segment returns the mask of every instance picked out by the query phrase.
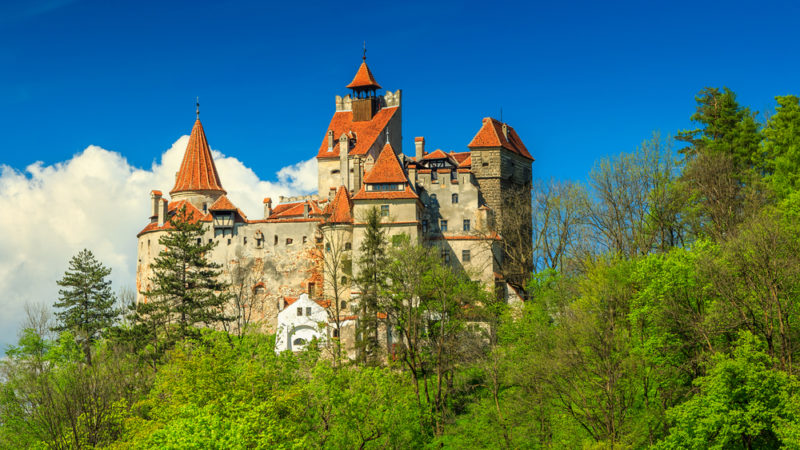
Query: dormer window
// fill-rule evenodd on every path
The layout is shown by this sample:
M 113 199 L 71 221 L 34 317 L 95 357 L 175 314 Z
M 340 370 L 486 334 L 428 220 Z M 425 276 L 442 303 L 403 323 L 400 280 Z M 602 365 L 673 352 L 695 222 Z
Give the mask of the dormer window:
M 373 184 L 368 184 L 367 187 L 369 191 L 401 191 L 404 187 L 404 183 L 375 183 Z

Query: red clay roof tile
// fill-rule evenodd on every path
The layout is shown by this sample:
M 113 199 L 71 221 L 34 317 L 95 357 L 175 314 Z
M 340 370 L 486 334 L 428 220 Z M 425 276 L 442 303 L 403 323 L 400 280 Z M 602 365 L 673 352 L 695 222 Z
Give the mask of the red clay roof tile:
M 233 205 L 229 200 L 226 195 L 221 195 L 209 208 L 210 211 L 236 211 L 238 208 Z
M 387 125 L 398 109 L 397 107 L 385 107 L 378 111 L 370 121 L 365 121 L 353 122 L 353 111 L 341 111 L 334 113 L 321 145 L 317 156 L 318 158 L 339 157 L 339 143 L 338 138 L 344 133 L 351 131 L 355 132 L 357 137 L 355 145 L 349 152 L 350 155 L 363 155 L 367 153 L 374 143 L 377 138 L 383 133 Z M 327 135 L 328 131 L 332 131 L 335 138 L 332 150 L 328 151 Z
M 418 195 L 406 184 L 404 190 L 400 191 L 365 191 L 365 185 L 363 185 L 357 194 L 353 196 L 353 200 L 371 200 L 394 199 L 419 199 Z
M 367 174 L 364 179 L 364 183 L 402 183 L 407 182 L 407 178 L 401 165 L 391 145 L 387 143 L 382 150 L 371 170 Z
M 352 82 L 345 87 L 351 89 L 381 89 L 381 86 L 378 84 L 367 65 L 365 60 L 363 60 Z
M 352 208 L 353 205 L 347 190 L 344 186 L 340 186 L 335 197 L 327 209 L 330 211 L 330 216 L 327 221 L 330 223 L 353 223 Z
M 177 174 L 175 184 L 169 194 L 184 191 L 193 191 L 197 190 L 216 191 L 226 193 L 221 184 L 201 122 L 198 118 L 193 127 L 180 169 Z
M 495 119 L 488 117 L 483 119 L 483 123 L 481 128 L 469 144 L 467 148 L 500 147 L 505 148 L 526 158 L 532 161 L 534 160 L 511 125 L 507 126 L 508 130 L 508 135 L 507 139 L 502 130 L 503 124 Z

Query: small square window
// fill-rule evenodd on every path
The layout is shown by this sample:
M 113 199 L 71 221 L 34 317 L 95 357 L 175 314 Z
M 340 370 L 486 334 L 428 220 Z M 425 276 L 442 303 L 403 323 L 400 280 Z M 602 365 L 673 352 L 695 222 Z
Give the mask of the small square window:
M 291 238 L 286 238 L 286 245 L 291 245 L 293 243 L 293 239 Z
M 441 220 L 440 223 L 440 229 L 442 232 L 446 232 L 447 230 L 447 220 Z
M 227 245 L 230 245 L 232 240 L 229 238 L 227 240 Z
M 470 262 L 471 260 L 471 255 L 470 250 L 462 250 L 462 262 Z
M 302 239 L 302 243 L 305 244 L 307 243 L 307 236 L 303 236 Z
M 202 244 L 202 238 L 197 238 L 197 244 L 198 246 Z
M 247 237 L 245 237 L 247 236 L 243 237 L 243 244 L 246 245 L 247 243 Z
M 470 231 L 470 221 L 469 219 L 465 219 L 463 222 L 463 231 Z
M 346 243 L 345 244 L 345 250 L 351 250 L 352 246 L 352 244 L 348 242 Z
M 389 215 L 389 205 L 381 205 L 381 209 L 380 207 L 382 217 L 388 217 Z

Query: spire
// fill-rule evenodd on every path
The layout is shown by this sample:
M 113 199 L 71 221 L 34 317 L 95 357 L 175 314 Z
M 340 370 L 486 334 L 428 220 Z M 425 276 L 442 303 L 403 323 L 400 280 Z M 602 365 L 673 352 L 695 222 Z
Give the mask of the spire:
M 366 63 L 366 46 L 364 41 L 364 47 L 363 51 L 362 62 L 356 74 L 351 83 L 346 86 L 347 88 L 361 91 L 381 89 L 381 87 L 377 82 L 371 72 Z
M 199 113 L 200 115 L 199 106 L 199 97 L 196 97 L 196 119 L 199 120 Z
M 198 117 L 193 127 L 180 169 L 176 175 L 176 182 L 170 194 L 187 191 L 213 191 L 226 193 L 221 184 L 202 125 L 199 119 L 199 100 L 197 110 Z

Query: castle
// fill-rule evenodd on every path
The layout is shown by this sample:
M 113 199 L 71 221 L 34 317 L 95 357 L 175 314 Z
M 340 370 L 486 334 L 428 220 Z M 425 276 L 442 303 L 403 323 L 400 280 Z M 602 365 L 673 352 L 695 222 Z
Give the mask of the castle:
M 152 190 L 149 222 L 138 234 L 137 290 L 140 301 L 147 301 L 140 293 L 150 288 L 151 264 L 160 251 L 159 237 L 170 230 L 169 217 L 184 206 L 195 220 L 207 224 L 203 238 L 218 243 L 209 258 L 223 265 L 225 275 L 246 299 L 243 303 L 268 332 L 276 332 L 278 349 L 300 350 L 311 338 L 352 337 L 357 319 L 358 291 L 350 281 L 359 269 L 339 266 L 338 261 L 357 261 L 364 235 L 366 211 L 377 207 L 388 238 L 404 233 L 416 242 L 436 248 L 444 262 L 467 272 L 512 304 L 521 300 L 517 291 L 504 277 L 503 229 L 514 225 L 505 216 L 523 213 L 530 226 L 531 156 L 513 127 L 492 118 L 484 118 L 465 152 L 426 151 L 424 137 L 415 137 L 414 157 L 402 153 L 402 91 L 382 93 L 364 58 L 352 82 L 346 86 L 352 92 L 344 97 L 336 96 L 334 113 L 317 152 L 318 195 L 277 199 L 265 198 L 263 218 L 248 218 L 227 195 L 218 173 L 199 116 L 193 126 L 184 157 L 168 200 L 161 191 Z M 504 199 L 510 196 L 521 197 L 522 211 L 509 211 Z M 513 244 L 530 249 L 531 233 L 522 232 Z M 328 317 L 328 331 L 315 326 L 320 317 Z M 387 342 L 393 339 L 388 329 Z

